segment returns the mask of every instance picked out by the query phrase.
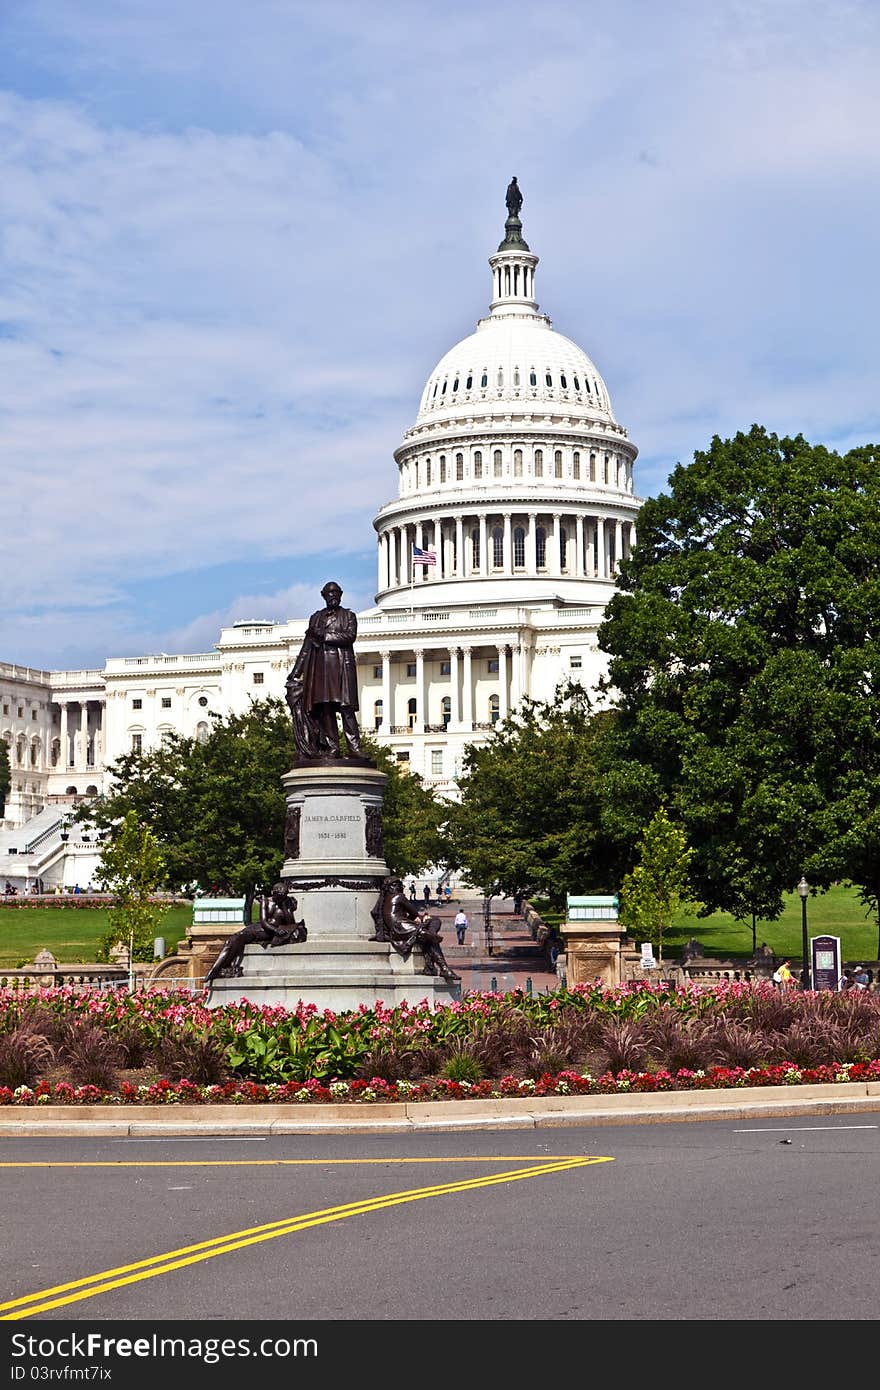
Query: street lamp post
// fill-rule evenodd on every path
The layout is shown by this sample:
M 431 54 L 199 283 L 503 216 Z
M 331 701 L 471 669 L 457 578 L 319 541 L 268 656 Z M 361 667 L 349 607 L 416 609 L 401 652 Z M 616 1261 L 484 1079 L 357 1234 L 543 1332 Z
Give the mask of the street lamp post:
M 801 899 L 802 911 L 802 958 L 801 987 L 802 991 L 807 991 L 810 987 L 809 948 L 807 922 L 807 899 L 809 892 L 809 885 L 803 874 L 797 885 L 797 891 Z

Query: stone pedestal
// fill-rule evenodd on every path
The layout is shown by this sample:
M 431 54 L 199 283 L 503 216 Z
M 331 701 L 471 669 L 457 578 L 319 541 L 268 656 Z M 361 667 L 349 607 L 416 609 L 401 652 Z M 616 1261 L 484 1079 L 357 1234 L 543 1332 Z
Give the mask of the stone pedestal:
M 245 948 L 241 976 L 215 979 L 208 1003 L 211 1008 L 239 999 L 294 1008 L 301 1002 L 337 1012 L 381 1003 L 390 1008 L 405 1001 L 414 1005 L 425 999 L 432 1005 L 457 998 L 461 987 L 426 973 L 419 949 L 405 962 L 387 942 L 373 941 L 377 926 L 372 915 L 389 870 L 384 858 L 381 807 L 387 776 L 365 761 L 329 758 L 296 766 L 282 778 L 287 797 L 282 875 L 297 903 L 296 919 L 305 921 L 308 940 L 273 949 L 251 944 Z
M 599 982 L 608 987 L 617 986 L 626 976 L 625 957 L 629 948 L 629 942 L 617 919 L 617 899 L 613 897 L 585 897 L 568 895 L 566 921 L 559 927 L 565 943 L 565 970 L 567 986 Z

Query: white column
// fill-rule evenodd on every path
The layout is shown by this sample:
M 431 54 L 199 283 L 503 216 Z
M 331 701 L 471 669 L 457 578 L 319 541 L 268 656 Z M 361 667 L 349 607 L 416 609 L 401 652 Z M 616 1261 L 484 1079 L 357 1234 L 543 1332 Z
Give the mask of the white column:
M 425 679 L 424 654 L 423 649 L 416 649 L 416 696 L 417 706 L 414 733 L 424 733 L 424 726 L 427 721 L 427 707 Z
M 528 515 L 527 540 L 526 565 L 528 574 L 534 576 L 537 572 L 536 547 L 536 514 L 531 511 Z
M 522 694 L 522 662 L 523 648 L 521 642 L 512 649 L 511 678 L 511 703 L 513 708 L 518 707 Z
M 479 572 L 481 576 L 487 576 L 489 571 L 488 562 L 487 537 L 487 521 L 485 513 L 479 517 L 480 549 L 480 567 Z
M 87 766 L 88 736 L 88 701 L 84 699 L 81 703 L 80 716 L 80 726 L 78 756 L 78 766 L 80 770 L 85 770 Z
M 629 547 L 630 553 L 636 547 L 637 532 L 636 523 L 632 521 L 629 524 Z
M 61 769 L 67 770 L 69 763 L 68 701 L 60 701 L 61 712 L 60 729 L 60 748 L 59 765 Z
M 577 517 L 576 528 L 576 573 L 581 577 L 586 577 L 588 573 L 586 547 L 585 517 L 581 514 Z
M 458 578 L 465 578 L 464 533 L 464 520 L 462 515 L 458 515 L 455 519 L 455 540 L 456 574 Z
M 466 646 L 463 650 L 463 721 L 470 728 L 473 722 L 473 696 L 472 673 L 472 649 Z
M 605 544 L 605 533 L 604 518 L 599 516 L 596 523 L 597 543 L 597 577 L 602 578 L 607 578 L 607 558 Z
M 391 676 L 391 659 L 389 651 L 385 650 L 381 652 L 382 672 L 382 718 L 379 732 L 385 735 L 389 734 L 393 720 L 393 712 L 391 706 L 392 697 Z
M 512 520 L 510 511 L 503 514 L 503 571 L 505 575 L 509 575 L 513 573 L 512 537 Z
M 499 666 L 499 719 L 504 719 L 509 712 L 508 693 L 508 674 L 507 647 L 504 643 L 498 646 Z
M 451 707 L 451 724 L 455 726 L 459 725 L 461 721 L 461 696 L 459 674 L 459 648 L 453 646 L 450 650 Z
M 560 513 L 554 512 L 552 516 L 553 525 L 552 538 L 552 555 L 550 565 L 547 567 L 550 573 L 557 576 L 561 574 L 560 551 Z
M 620 569 L 620 564 L 623 552 L 623 520 L 617 519 L 615 523 L 615 561 L 614 572 L 618 573 Z

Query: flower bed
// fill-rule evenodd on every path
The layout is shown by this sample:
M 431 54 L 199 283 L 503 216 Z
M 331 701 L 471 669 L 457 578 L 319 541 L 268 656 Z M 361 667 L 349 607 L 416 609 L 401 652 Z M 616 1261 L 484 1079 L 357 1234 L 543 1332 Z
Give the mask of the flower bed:
M 633 984 L 614 989 L 586 986 L 534 996 L 477 992 L 431 1010 L 426 1001 L 389 1009 L 379 1005 L 339 1014 L 304 1004 L 294 1011 L 242 1001 L 208 1010 L 204 994 L 186 991 L 54 988 L 28 992 L 0 991 L 0 1105 L 217 1104 L 424 1101 L 741 1088 L 880 1080 L 880 994 L 827 992 L 782 994 L 768 983 L 725 982 L 710 989 Z
M 534 1080 L 509 1076 L 497 1082 L 458 1082 L 439 1079 L 420 1083 L 381 1080 L 263 1084 L 245 1081 L 203 1086 L 184 1080 L 136 1086 L 124 1082 L 117 1093 L 90 1085 L 78 1086 L 40 1082 L 34 1087 L 0 1088 L 0 1106 L 80 1105 L 133 1105 L 290 1103 L 295 1104 L 404 1102 L 622 1094 L 880 1081 L 880 1059 L 870 1062 L 803 1068 L 791 1063 L 763 1068 L 714 1068 L 704 1071 L 606 1074 L 597 1078 L 585 1073 L 566 1071 Z

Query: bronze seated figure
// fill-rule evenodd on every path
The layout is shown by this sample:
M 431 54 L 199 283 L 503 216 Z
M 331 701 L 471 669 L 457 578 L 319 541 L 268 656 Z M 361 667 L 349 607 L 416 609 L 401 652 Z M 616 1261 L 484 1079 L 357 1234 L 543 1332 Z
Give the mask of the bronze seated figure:
M 371 913 L 377 928 L 373 940 L 389 942 L 405 961 L 416 946 L 424 954 L 425 974 L 440 975 L 448 982 L 459 981 L 461 977 L 449 966 L 442 949 L 442 938 L 439 934 L 439 920 L 418 909 L 405 895 L 403 883 L 399 877 L 391 876 L 383 881 L 378 901 Z

